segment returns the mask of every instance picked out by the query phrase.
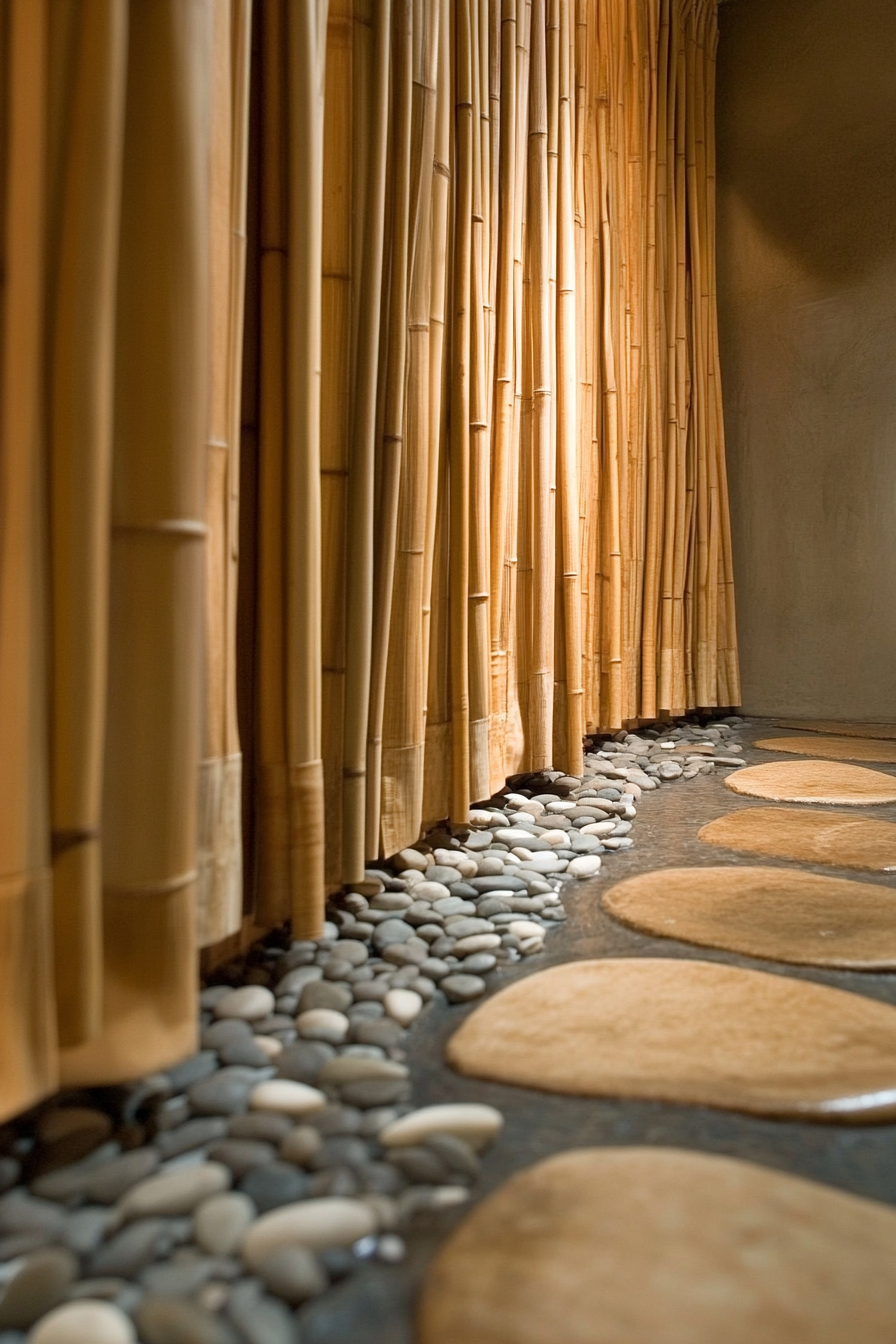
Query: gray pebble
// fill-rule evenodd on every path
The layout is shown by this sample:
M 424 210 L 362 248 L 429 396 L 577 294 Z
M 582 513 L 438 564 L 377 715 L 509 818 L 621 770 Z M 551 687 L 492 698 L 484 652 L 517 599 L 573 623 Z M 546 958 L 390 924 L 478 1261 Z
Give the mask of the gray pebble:
M 356 1002 L 382 1002 L 390 986 L 388 982 L 381 979 L 355 985 L 354 992 Z
M 158 1218 L 145 1218 L 131 1223 L 98 1249 L 91 1259 L 89 1268 L 92 1275 L 101 1277 L 112 1276 L 131 1278 L 146 1265 L 168 1254 L 176 1243 L 172 1233 L 171 1220 Z
M 363 1109 L 385 1106 L 408 1099 L 409 1091 L 408 1085 L 405 1079 L 363 1079 L 344 1084 L 340 1090 L 344 1100 L 351 1105 Z
M 335 1056 L 335 1049 L 325 1042 L 309 1041 L 301 1041 L 284 1049 L 276 1060 L 278 1076 L 303 1083 L 314 1084 L 324 1063 Z
M 450 1172 L 462 1174 L 474 1179 L 478 1176 L 480 1168 L 480 1160 L 472 1146 L 460 1137 L 446 1133 L 436 1133 L 428 1136 L 424 1141 L 423 1146 L 434 1151 Z
M 153 1142 L 164 1161 L 224 1137 L 227 1132 L 227 1123 L 223 1117 L 213 1116 L 193 1119 L 176 1128 L 157 1134 Z
M 304 1198 L 308 1190 L 308 1176 L 294 1165 L 277 1160 L 253 1169 L 240 1182 L 239 1189 L 253 1200 L 260 1214 Z
M 44 1232 L 55 1236 L 61 1233 L 66 1221 L 66 1215 L 56 1204 L 44 1199 L 35 1198 L 21 1187 L 15 1187 L 0 1198 L 0 1234 L 32 1232 Z
M 229 1138 L 221 1142 L 215 1144 L 209 1149 L 208 1160 L 222 1163 L 229 1168 L 237 1181 L 256 1168 L 273 1161 L 276 1156 L 276 1150 L 270 1143 L 258 1140 Z
M 487 951 L 472 954 L 464 959 L 464 972 L 477 975 L 485 974 L 493 970 L 497 964 L 495 956 Z
M 14 1157 L 0 1157 L 0 1196 L 15 1185 L 21 1175 L 21 1165 Z
M 362 1125 L 362 1115 L 359 1109 L 346 1105 L 332 1104 L 313 1114 L 311 1118 L 315 1126 L 322 1135 L 354 1135 L 360 1133 Z
M 476 891 L 482 894 L 498 891 L 513 891 L 526 892 L 526 884 L 520 879 L 510 875 L 503 875 L 497 876 L 481 876 L 471 879 L 470 884 Z
M 78 1261 L 71 1252 L 57 1247 L 35 1252 L 27 1257 L 0 1295 L 0 1329 L 26 1329 L 64 1300 L 68 1287 L 78 1275 Z
M 91 1173 L 85 1187 L 86 1197 L 94 1203 L 103 1204 L 112 1204 L 117 1202 L 123 1194 L 139 1181 L 153 1174 L 160 1162 L 160 1152 L 154 1147 L 141 1147 L 120 1156 Z
M 294 994 L 300 995 L 306 986 L 321 980 L 323 976 L 323 968 L 318 965 L 308 965 L 294 968 L 286 973 L 275 985 L 277 998 Z
M 411 1183 L 429 1185 L 442 1185 L 447 1181 L 448 1169 L 436 1152 L 429 1148 L 415 1145 L 409 1145 L 391 1150 L 387 1156 L 387 1161 L 397 1169 Z
M 282 1302 L 265 1294 L 257 1280 L 247 1279 L 237 1282 L 230 1290 L 226 1307 L 227 1318 L 239 1329 L 247 1344 L 299 1344 L 299 1326 L 291 1312 Z
M 309 1198 L 331 1197 L 354 1198 L 359 1192 L 359 1180 L 354 1170 L 346 1167 L 336 1167 L 320 1172 L 312 1177 L 308 1189 Z
M 240 1038 L 224 1045 L 219 1051 L 220 1064 L 227 1066 L 234 1065 L 252 1067 L 263 1067 L 269 1062 L 267 1057 L 254 1042 L 251 1035 L 245 1038 Z
M 310 1169 L 317 1171 L 337 1166 L 362 1167 L 370 1160 L 370 1153 L 364 1141 L 353 1135 L 336 1135 L 326 1137 L 309 1160 Z
M 322 981 L 307 985 L 302 992 L 300 1000 L 300 1012 L 316 1009 L 331 1009 L 342 1012 L 352 1004 L 353 998 L 352 991 L 347 984 Z
M 467 900 L 475 899 L 477 895 L 476 889 L 466 880 L 452 882 L 448 884 L 449 891 L 451 896 Z
M 218 1067 L 217 1055 L 213 1049 L 203 1050 L 167 1071 L 172 1093 L 180 1093 L 186 1091 L 189 1086 L 214 1072 Z
M 383 949 L 393 945 L 405 943 L 415 934 L 412 926 L 403 920 L 390 918 L 376 926 L 373 937 L 374 946 L 378 949 Z
M 406 1178 L 396 1167 L 386 1162 L 369 1162 L 358 1174 L 359 1192 L 366 1194 L 373 1194 L 393 1196 L 399 1193 L 406 1185 Z
M 292 1129 L 294 1123 L 290 1117 L 272 1112 L 257 1111 L 231 1118 L 227 1123 L 227 1134 L 234 1139 L 259 1141 L 277 1146 Z
M 436 957 L 432 956 L 419 965 L 419 972 L 431 980 L 436 981 L 440 980 L 449 973 L 450 969 L 447 963 Z
M 63 1237 L 64 1244 L 78 1256 L 85 1257 L 92 1255 L 101 1244 L 108 1230 L 113 1224 L 117 1216 L 112 1209 L 101 1206 L 86 1206 L 69 1214 Z
M 247 1110 L 249 1092 L 258 1080 L 257 1071 L 240 1066 L 228 1066 L 194 1084 L 188 1089 L 188 1097 L 195 1111 L 200 1114 L 229 1115 Z
M 204 1050 L 218 1050 L 230 1043 L 237 1040 L 251 1038 L 252 1031 L 249 1023 L 239 1019 L 222 1019 L 214 1022 L 202 1032 L 201 1043 Z
M 467 917 L 450 920 L 446 927 L 446 934 L 454 939 L 459 939 L 469 937 L 477 934 L 494 933 L 493 925 L 485 918 L 477 918 Z
M 450 1002 L 455 1003 L 467 1002 L 479 997 L 485 993 L 487 987 L 484 980 L 474 975 L 462 973 L 458 974 L 452 974 L 442 980 L 440 986 Z
M 328 1277 L 312 1252 L 301 1246 L 284 1246 L 263 1259 L 258 1268 L 259 1275 L 268 1291 L 294 1306 L 320 1294 L 328 1287 Z
M 351 1038 L 353 1042 L 380 1046 L 387 1048 L 398 1045 L 403 1038 L 404 1034 L 403 1030 L 398 1023 L 388 1018 L 384 1018 L 377 1021 L 361 1021 L 353 1023 L 351 1029 Z
M 348 1009 L 347 1014 L 350 1022 L 359 1021 L 371 1021 L 381 1019 L 384 1014 L 384 1007 L 382 1002 L 377 1000 L 369 1000 L 356 1002 Z
M 231 1324 L 194 1303 L 171 1297 L 146 1295 L 135 1311 L 135 1321 L 144 1344 L 240 1344 L 239 1337 Z

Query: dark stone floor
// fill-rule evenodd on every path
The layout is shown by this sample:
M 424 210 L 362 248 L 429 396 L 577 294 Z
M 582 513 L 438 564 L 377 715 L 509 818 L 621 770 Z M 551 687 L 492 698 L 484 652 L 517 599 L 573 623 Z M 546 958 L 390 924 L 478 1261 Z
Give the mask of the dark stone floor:
M 499 1141 L 486 1153 L 476 1197 L 483 1197 L 515 1172 L 557 1152 L 576 1147 L 637 1144 L 674 1146 L 736 1156 L 896 1205 L 896 1125 L 845 1126 L 774 1121 L 684 1105 L 571 1098 L 461 1078 L 443 1063 L 444 1045 L 466 1014 L 476 1008 L 442 1005 L 429 1009 L 408 1036 L 415 1102 L 421 1106 L 447 1100 L 488 1102 L 503 1111 L 507 1123 Z M 698 957 L 814 980 L 896 1004 L 896 975 L 833 971 L 778 965 L 644 935 L 615 923 L 601 910 L 600 893 L 621 878 L 662 867 L 760 863 L 788 867 L 790 863 L 714 848 L 696 840 L 703 823 L 741 807 L 775 805 L 740 797 L 724 787 L 722 771 L 665 786 L 643 797 L 634 826 L 634 849 L 604 858 L 603 875 L 564 896 L 569 920 L 548 936 L 545 952 L 504 973 L 503 983 L 571 960 L 611 956 Z M 435 1248 L 465 1213 L 458 1210 L 415 1232 L 403 1266 L 368 1266 L 309 1312 L 304 1325 L 304 1344 L 412 1344 L 414 1303 L 418 1285 Z M 788 758 L 748 747 L 754 739 L 784 734 L 755 719 L 741 733 L 748 764 Z M 800 864 L 804 870 L 896 886 L 896 875 L 888 877 Z M 862 808 L 862 816 L 896 821 L 896 805 Z M 896 766 L 872 766 L 894 775 Z

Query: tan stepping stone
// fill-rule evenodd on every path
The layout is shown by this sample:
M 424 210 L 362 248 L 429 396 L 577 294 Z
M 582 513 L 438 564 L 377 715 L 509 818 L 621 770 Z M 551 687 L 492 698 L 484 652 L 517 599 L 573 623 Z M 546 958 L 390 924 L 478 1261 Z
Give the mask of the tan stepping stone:
M 824 736 L 810 737 L 799 736 L 762 739 L 753 743 L 755 747 L 764 750 L 839 760 L 859 760 L 883 764 L 896 762 L 896 743 L 845 736 Z
M 896 1276 L 893 1272 L 896 1211 L 882 1204 L 736 1159 L 665 1148 L 611 1148 L 566 1151 L 520 1173 L 478 1206 L 444 1245 L 427 1274 L 419 1311 L 417 1344 L 724 1344 L 891 1344 L 896 1337 Z
M 604 892 L 603 905 L 616 920 L 644 932 L 776 961 L 859 970 L 896 970 L 896 889 L 786 869 L 766 867 L 666 868 L 627 879 Z
M 878 872 L 896 872 L 896 823 L 860 818 L 844 813 L 825 813 L 789 808 L 745 808 L 707 823 L 700 830 L 697 837 L 703 842 L 741 851 L 786 859 Z
M 628 958 L 576 962 L 557 966 L 510 984 L 468 1017 L 447 1045 L 448 1062 L 465 1075 L 562 1094 L 646 1099 L 712 1106 L 764 1115 L 856 1123 L 896 1119 L 896 1008 L 869 998 L 782 975 L 695 960 Z
M 855 723 L 824 720 L 780 720 L 776 722 L 777 727 L 811 732 L 872 739 L 896 740 L 896 723 Z
M 784 802 L 821 803 L 859 806 L 896 802 L 896 778 L 881 772 L 839 762 L 813 760 L 774 762 L 745 768 L 724 780 L 726 787 L 737 794 Z

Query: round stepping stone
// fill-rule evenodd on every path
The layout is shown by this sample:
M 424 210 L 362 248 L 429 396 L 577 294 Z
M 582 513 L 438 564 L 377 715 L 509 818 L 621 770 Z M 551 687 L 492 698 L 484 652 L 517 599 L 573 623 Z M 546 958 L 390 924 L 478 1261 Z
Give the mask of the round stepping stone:
M 720 1344 L 823 1344 L 888 1344 L 896 1335 L 896 1279 L 891 1270 L 896 1211 L 884 1205 L 732 1158 L 660 1148 L 613 1148 L 566 1151 L 518 1174 L 472 1212 L 439 1253 L 425 1280 L 419 1320 L 418 1344 L 555 1344 L 559 1339 L 584 1344 Z
M 825 720 L 780 720 L 776 722 L 777 727 L 811 732 L 872 739 L 878 739 L 896 741 L 896 723 L 854 723 Z
M 782 962 L 860 970 L 896 970 L 896 890 L 877 885 L 770 867 L 667 868 L 625 880 L 606 892 L 602 901 L 609 914 L 623 923 L 647 933 Z
M 845 736 L 819 736 L 815 737 L 782 737 L 756 741 L 753 745 L 760 749 L 800 755 L 823 757 L 836 760 L 859 760 L 883 763 L 896 763 L 896 743 Z
M 706 843 L 741 851 L 809 863 L 830 865 L 876 872 L 896 872 L 896 823 L 857 818 L 844 813 L 825 813 L 782 808 L 746 808 L 716 819 L 702 826 L 697 838 Z
M 507 986 L 466 1019 L 447 1046 L 447 1059 L 461 1074 L 563 1094 L 647 1099 L 717 1107 L 763 1115 L 847 1122 L 883 1121 L 896 1118 L 896 1008 L 858 995 L 785 976 L 695 960 L 631 958 L 580 962 L 554 967 Z
M 725 786 L 733 792 L 747 796 L 784 802 L 862 805 L 884 804 L 896 801 L 896 779 L 881 772 L 842 763 L 812 760 L 808 761 L 772 762 L 743 769 L 725 779 Z

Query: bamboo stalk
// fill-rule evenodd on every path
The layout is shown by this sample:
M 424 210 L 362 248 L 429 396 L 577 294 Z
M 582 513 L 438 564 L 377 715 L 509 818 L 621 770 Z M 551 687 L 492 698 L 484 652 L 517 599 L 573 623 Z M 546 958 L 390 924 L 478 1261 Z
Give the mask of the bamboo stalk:
M 0 943 L 3 974 L 0 980 L 0 1083 L 0 1114 L 4 1119 L 35 1103 L 54 1087 L 57 1079 L 51 967 L 51 890 L 49 873 L 44 681 L 40 415 L 43 300 L 44 176 L 47 10 L 42 0 L 14 0 L 8 5 L 0 49 L 6 97 L 0 119 L 3 136 L 2 253 L 4 272 L 0 374 L 0 749 L 4 766 L 0 779 L 4 823 L 0 831 Z
M 208 76 L 212 35 L 210 2 L 183 7 L 174 0 L 131 9 L 116 336 L 108 704 L 103 799 L 103 860 L 105 932 L 104 1029 L 100 1037 L 62 1054 L 62 1076 L 67 1085 L 120 1081 L 169 1064 L 195 1048 L 195 1003 L 196 782 L 200 756 L 202 685 L 202 602 L 205 537 L 204 427 L 207 408 L 207 250 Z
M 317 937 L 323 921 L 324 890 L 324 800 L 321 734 L 320 379 L 321 343 L 321 283 L 324 83 L 328 0 L 315 0 L 310 5 L 287 7 L 288 105 L 291 131 L 287 138 L 289 178 L 288 235 L 289 239 L 286 401 L 288 443 L 286 469 L 287 528 L 286 545 L 286 735 L 288 771 L 290 888 L 293 932 L 296 937 Z
M 402 456 L 405 434 L 408 287 L 410 227 L 412 61 L 411 0 L 393 0 L 393 165 L 392 180 L 393 208 L 385 378 L 383 390 L 383 427 L 380 443 L 379 486 L 376 516 L 373 629 L 367 751 L 366 843 L 368 855 L 379 855 L 381 844 L 382 735 L 386 692 L 386 678 L 396 556 Z
M 374 465 L 377 404 L 377 381 L 382 293 L 391 23 L 391 4 L 385 0 L 376 6 L 370 124 L 370 142 L 364 216 L 362 268 L 358 289 L 359 331 L 357 345 L 354 410 L 351 445 L 346 544 L 353 560 L 347 567 L 346 670 L 343 775 L 343 833 L 342 878 L 350 882 L 363 876 L 366 847 L 367 746 L 372 648 L 374 553 Z
M 52 570 L 51 754 L 55 965 L 59 1040 L 70 1047 L 99 1032 L 102 1019 L 102 908 L 101 845 L 102 756 L 105 731 L 115 288 L 127 46 L 127 16 L 123 4 L 105 5 L 92 0 L 81 8 L 66 54 L 71 71 L 70 100 L 60 111 L 65 141 L 59 196 L 54 209 L 55 293 L 51 297 L 49 461 L 50 547 Z

